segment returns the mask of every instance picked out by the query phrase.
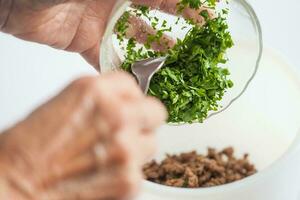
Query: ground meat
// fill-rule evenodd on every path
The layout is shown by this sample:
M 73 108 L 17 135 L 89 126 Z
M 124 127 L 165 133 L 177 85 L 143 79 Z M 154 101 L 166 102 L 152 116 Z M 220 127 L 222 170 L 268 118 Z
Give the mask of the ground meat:
M 230 147 L 219 152 L 215 149 L 209 147 L 207 155 L 201 155 L 194 151 L 177 155 L 168 155 L 160 164 L 155 161 L 152 161 L 143 166 L 143 170 L 145 178 L 150 181 L 169 186 L 190 188 L 209 187 L 226 184 L 243 179 L 256 173 L 257 171 L 254 165 L 250 163 L 248 159 L 249 155 L 245 154 L 242 159 L 237 159 L 234 155 L 234 149 Z

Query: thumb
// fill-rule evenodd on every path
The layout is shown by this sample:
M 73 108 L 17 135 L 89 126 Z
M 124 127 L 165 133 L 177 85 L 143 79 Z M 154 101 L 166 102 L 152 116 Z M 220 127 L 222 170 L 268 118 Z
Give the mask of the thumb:
M 100 69 L 99 58 L 100 46 L 100 42 L 97 43 L 92 47 L 88 49 L 81 53 L 82 57 L 91 65 L 99 72 L 101 71 Z

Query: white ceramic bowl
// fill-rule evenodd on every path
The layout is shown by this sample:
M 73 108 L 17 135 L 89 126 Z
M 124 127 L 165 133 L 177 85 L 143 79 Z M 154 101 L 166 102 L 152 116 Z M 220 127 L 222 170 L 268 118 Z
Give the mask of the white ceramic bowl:
M 237 182 L 221 186 L 201 189 L 183 189 L 164 186 L 145 181 L 143 185 L 143 191 L 138 200 L 247 200 L 300 200 L 300 132 L 298 131 L 300 127 L 300 77 L 287 62 L 274 52 L 269 50 L 265 50 L 260 70 L 247 91 L 239 100 L 226 111 L 221 114 L 209 119 L 202 124 L 198 124 L 178 126 L 164 126 L 158 132 L 158 138 L 159 150 L 155 158 L 159 160 L 164 157 L 165 153 L 178 153 L 196 150 L 202 153 L 206 152 L 207 147 L 215 147 L 219 149 L 229 146 L 234 146 L 240 157 L 243 153 L 250 153 L 250 159 L 257 167 L 259 171 L 257 174 Z

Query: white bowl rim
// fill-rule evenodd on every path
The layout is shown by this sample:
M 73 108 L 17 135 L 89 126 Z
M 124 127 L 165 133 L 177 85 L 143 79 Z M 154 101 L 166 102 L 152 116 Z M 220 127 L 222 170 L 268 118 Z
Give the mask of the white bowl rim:
M 168 186 L 163 185 L 155 183 L 145 180 L 143 181 L 143 185 L 146 190 L 156 191 L 160 193 L 170 194 L 196 196 L 213 194 L 236 190 L 245 186 L 250 185 L 256 183 L 261 180 L 262 180 L 266 177 L 271 176 L 282 169 L 286 162 L 285 161 L 295 158 L 297 154 L 300 154 L 300 126 L 298 132 L 297 132 L 293 141 L 280 158 L 276 160 L 269 166 L 264 169 L 253 175 L 238 181 L 231 183 L 223 185 L 205 188 L 179 188 Z M 291 63 L 284 54 L 270 47 L 266 47 L 266 49 L 277 57 L 278 56 L 289 68 L 289 69 L 298 80 L 300 86 L 300 71 L 296 67 L 296 66 Z

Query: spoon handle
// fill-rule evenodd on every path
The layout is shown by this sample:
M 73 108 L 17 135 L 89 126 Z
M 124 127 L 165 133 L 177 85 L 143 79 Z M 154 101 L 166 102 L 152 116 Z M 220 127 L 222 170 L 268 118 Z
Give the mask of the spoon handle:
M 141 77 L 137 77 L 138 83 L 144 94 L 148 94 L 147 93 L 149 89 L 150 82 L 149 77 L 145 77 L 139 76 Z

